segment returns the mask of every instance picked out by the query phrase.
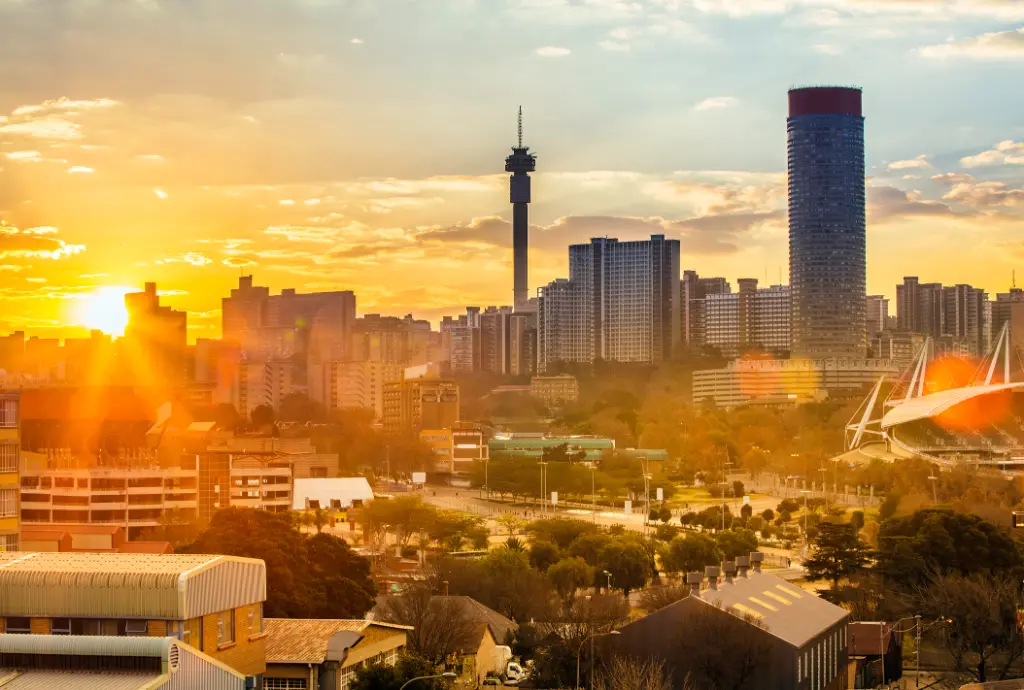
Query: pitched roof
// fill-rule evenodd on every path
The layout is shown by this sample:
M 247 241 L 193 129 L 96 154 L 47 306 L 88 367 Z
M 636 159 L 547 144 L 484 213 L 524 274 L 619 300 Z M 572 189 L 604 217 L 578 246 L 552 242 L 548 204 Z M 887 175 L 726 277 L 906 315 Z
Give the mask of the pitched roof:
M 455 607 L 467 620 L 477 623 L 485 624 L 497 644 L 504 644 L 510 633 L 514 632 L 519 627 L 516 623 L 499 613 L 468 596 L 447 596 L 436 595 L 431 598 L 431 606 L 441 606 L 445 602 Z M 369 612 L 368 616 L 375 620 L 380 620 L 384 616 L 389 603 L 396 595 L 382 595 L 377 597 L 375 607 Z
M 848 626 L 849 656 L 881 656 L 883 648 L 888 650 L 893 625 L 887 625 L 882 629 L 883 624 L 879 622 L 850 622 Z
M 328 643 L 337 633 L 345 631 L 355 633 L 362 639 L 368 637 L 371 627 L 391 629 L 398 633 L 403 633 L 412 628 L 367 620 L 357 619 L 277 619 L 269 618 L 264 621 L 265 631 L 267 635 L 266 650 L 266 662 L 271 663 L 305 663 L 320 664 L 326 660 L 328 652 Z
M 750 615 L 759 621 L 768 633 L 798 648 L 803 646 L 813 638 L 849 617 L 849 611 L 768 573 L 750 571 L 747 577 L 735 577 L 732 583 L 720 583 L 717 590 L 708 588 L 701 591 L 699 599 L 737 615 Z
M 91 672 L 78 670 L 72 671 L 0 669 L 0 685 L 6 690 L 52 690 L 56 688 L 73 688 L 77 690 L 153 690 L 164 687 L 169 680 L 169 676 L 165 674 L 141 672 L 137 673 L 115 672 Z

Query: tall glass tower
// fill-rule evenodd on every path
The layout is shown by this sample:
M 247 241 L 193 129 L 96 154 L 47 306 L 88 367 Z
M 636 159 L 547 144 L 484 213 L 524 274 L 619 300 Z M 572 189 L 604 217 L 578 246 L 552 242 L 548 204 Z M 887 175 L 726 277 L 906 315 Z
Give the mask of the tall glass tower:
M 864 126 L 861 90 L 856 88 L 814 87 L 789 91 L 788 146 L 791 308 L 791 350 L 794 357 L 819 358 L 848 357 L 864 358 L 867 351 L 866 316 L 866 236 Z

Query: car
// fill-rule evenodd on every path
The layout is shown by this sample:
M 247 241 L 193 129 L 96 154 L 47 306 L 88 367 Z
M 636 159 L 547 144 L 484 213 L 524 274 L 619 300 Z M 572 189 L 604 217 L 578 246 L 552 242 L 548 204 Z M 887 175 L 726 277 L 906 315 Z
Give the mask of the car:
M 486 677 L 482 683 L 482 687 L 501 687 L 502 685 L 501 680 L 495 677 Z

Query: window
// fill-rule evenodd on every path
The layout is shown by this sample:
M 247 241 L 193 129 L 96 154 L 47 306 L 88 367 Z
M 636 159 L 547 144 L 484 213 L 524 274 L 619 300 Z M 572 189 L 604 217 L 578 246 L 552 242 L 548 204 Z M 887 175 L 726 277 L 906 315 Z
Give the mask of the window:
M 306 690 L 307 686 L 307 680 L 303 678 L 264 678 L 263 690 Z
M 0 552 L 11 551 L 19 551 L 19 535 L 14 534 L 12 535 L 0 535 Z
M 262 603 L 250 606 L 248 618 L 249 631 L 250 635 L 255 635 L 263 632 L 263 620 Z
M 5 632 L 9 634 L 30 634 L 30 619 L 23 617 L 8 617 L 6 619 Z
M 0 517 L 11 517 L 17 515 L 17 489 L 5 489 L 0 491 Z
M 72 632 L 71 627 L 71 622 L 70 618 L 53 618 L 51 621 L 51 635 L 71 635 Z
M 125 636 L 146 636 L 148 633 L 148 625 L 146 620 L 127 620 L 125 623 Z
M 221 612 L 218 616 L 217 626 L 218 630 L 218 645 L 221 645 L 235 642 L 235 611 L 232 609 L 227 611 Z
M 798 682 L 802 680 L 801 670 L 801 659 L 799 655 L 797 657 L 797 678 Z
M 0 401 L 0 426 L 5 428 L 16 427 L 18 423 L 17 418 L 17 400 L 6 399 Z
M 310 478 L 327 478 L 328 474 L 328 470 L 327 467 L 312 467 L 310 470 Z
M 182 633 L 181 640 L 185 643 L 201 651 L 203 648 L 203 631 L 201 618 L 192 619 L 182 622 Z
M 341 681 L 340 690 L 349 690 L 351 684 L 355 677 L 357 669 L 355 665 L 346 668 L 342 668 L 341 673 Z
M 17 443 L 6 442 L 0 445 L 0 473 L 9 473 L 18 471 L 18 447 Z

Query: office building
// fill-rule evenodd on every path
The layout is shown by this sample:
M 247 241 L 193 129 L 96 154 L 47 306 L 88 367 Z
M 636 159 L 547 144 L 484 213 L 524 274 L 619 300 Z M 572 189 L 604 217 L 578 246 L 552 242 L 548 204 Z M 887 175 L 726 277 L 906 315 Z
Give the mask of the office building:
M 693 399 L 696 404 L 712 400 L 717 407 L 731 407 L 749 404 L 782 405 L 820 401 L 832 398 L 862 398 L 864 388 L 875 384 L 880 376 L 898 376 L 901 368 L 887 359 L 862 359 L 797 360 L 738 359 L 728 363 L 724 368 L 694 371 L 693 376 Z
M 715 348 L 725 356 L 732 357 L 748 352 L 767 352 L 779 357 L 787 356 L 790 349 L 790 291 L 788 286 L 775 286 L 758 290 L 756 279 L 739 279 L 737 293 L 708 294 L 703 301 L 703 345 Z
M 866 314 L 868 334 L 869 338 L 873 338 L 883 331 L 890 327 L 889 310 L 889 302 L 888 298 L 882 295 L 868 295 L 866 305 Z
M 122 381 L 134 385 L 165 386 L 181 385 L 185 380 L 188 369 L 187 348 L 187 312 L 180 312 L 165 306 L 161 306 L 155 283 L 146 283 L 143 292 L 126 294 L 124 298 L 128 319 L 123 338 L 117 342 L 120 350 Z
M 569 249 L 569 280 L 555 280 L 539 291 L 538 330 L 539 371 L 546 371 L 560 362 L 591 363 L 597 359 L 608 361 L 657 364 L 673 356 L 680 348 L 680 315 L 679 240 L 666 240 L 663 235 L 653 235 L 650 240 L 623 242 L 610 238 L 595 238 L 588 244 L 572 245 Z
M 513 303 L 516 311 L 521 311 L 529 303 L 529 275 L 528 264 L 529 230 L 528 208 L 531 201 L 531 179 L 529 174 L 536 170 L 536 155 L 529 153 L 529 148 L 523 145 L 522 109 L 520 106 L 518 124 L 518 145 L 512 148 L 512 154 L 506 158 L 505 167 L 506 172 L 510 172 L 510 201 L 513 205 L 513 270 L 514 274 Z
M 459 385 L 451 380 L 416 378 L 385 384 L 383 394 L 383 424 L 385 432 L 395 434 L 415 434 L 423 430 L 450 429 L 459 419 Z
M 790 278 L 792 305 L 791 336 L 793 356 L 806 358 L 865 357 L 867 350 L 866 306 L 866 231 L 864 133 L 861 90 L 852 88 L 814 87 L 789 91 L 788 148 L 790 246 Z
M 921 334 L 905 331 L 884 330 L 873 337 L 871 347 L 872 358 L 888 360 L 902 369 L 912 364 L 924 343 L 925 336 Z
M 386 384 L 401 381 L 404 369 L 401 365 L 379 361 L 369 360 L 348 362 L 328 362 L 314 366 L 310 381 L 310 397 L 322 403 L 329 409 L 343 409 L 362 408 L 374 411 L 374 420 L 383 420 L 383 391 Z
M 20 455 L 19 421 L 20 393 L 11 391 L 0 391 L 0 552 L 19 550 L 20 480 L 19 475 Z
M 899 330 L 919 334 L 933 338 L 936 342 L 943 341 L 945 350 L 978 356 L 988 351 L 990 327 L 987 295 L 983 290 L 967 285 L 944 286 L 939 283 L 921 283 L 916 276 L 905 277 L 902 284 L 897 286 L 897 323 Z
M 95 649 L 110 637 L 141 637 L 172 638 L 207 657 L 258 683 L 265 671 L 265 641 L 262 610 L 266 595 L 266 565 L 260 560 L 218 555 L 55 553 L 0 553 L 0 617 L 5 635 L 71 636 L 68 645 Z
M 688 348 L 697 349 L 706 346 L 705 331 L 706 318 L 705 313 L 705 298 L 711 295 L 715 295 L 731 293 L 732 289 L 727 280 L 721 277 L 701 278 L 696 271 L 688 270 L 683 272 L 683 277 L 681 281 L 680 296 L 682 308 L 681 315 L 681 337 L 683 344 Z
M 275 360 L 252 361 L 242 360 L 237 369 L 236 384 L 232 387 L 233 397 L 232 402 L 242 418 L 249 418 L 256 407 L 265 406 L 277 410 L 284 399 L 294 393 L 308 394 L 307 377 L 307 368 L 294 359 L 279 359 Z
M 353 329 L 351 350 L 349 354 L 350 361 L 371 361 L 399 365 L 405 367 L 422 365 L 440 359 L 440 334 L 431 330 L 429 321 L 414 319 L 411 314 L 401 318 L 382 316 L 378 314 L 367 314 L 355 320 Z
M 995 301 L 990 302 L 989 306 L 990 312 L 990 341 L 998 336 L 1006 322 L 1011 322 L 1011 338 L 1020 348 L 1024 343 L 1024 319 L 1019 317 L 1024 315 L 1017 305 L 1024 302 L 1024 289 L 1013 287 L 1007 293 L 997 293 Z M 1021 315 L 1015 317 L 1015 313 Z

